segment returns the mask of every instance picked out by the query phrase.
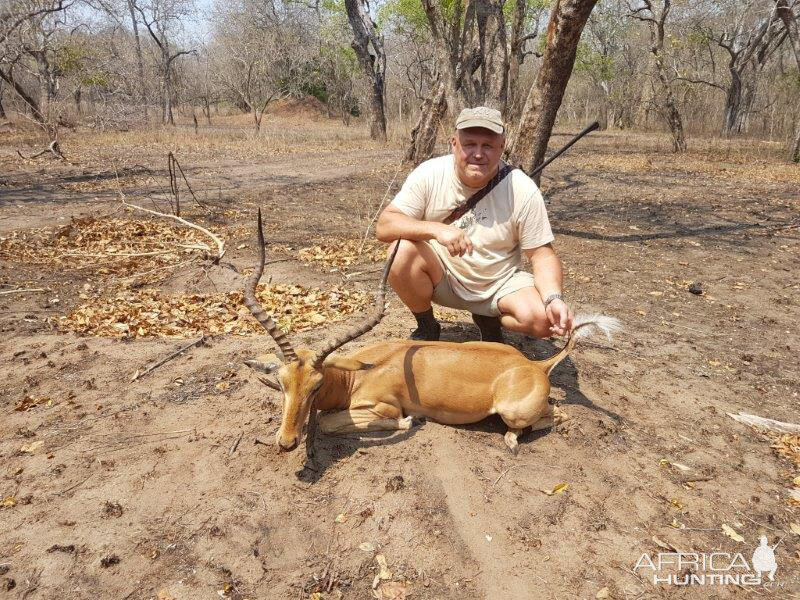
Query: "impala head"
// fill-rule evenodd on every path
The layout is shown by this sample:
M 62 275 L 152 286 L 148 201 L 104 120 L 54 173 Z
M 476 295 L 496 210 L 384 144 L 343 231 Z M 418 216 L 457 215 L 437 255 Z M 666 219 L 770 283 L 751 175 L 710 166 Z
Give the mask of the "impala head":
M 335 350 L 372 329 L 383 317 L 385 310 L 385 291 L 388 274 L 399 244 L 395 248 L 385 267 L 378 294 L 378 310 L 375 314 L 339 337 L 329 341 L 318 351 L 303 348 L 295 350 L 284 333 L 277 327 L 270 314 L 266 312 L 256 298 L 256 287 L 263 273 L 265 261 L 265 246 L 260 209 L 258 219 L 259 264 L 245 285 L 244 302 L 253 315 L 272 337 L 279 347 L 279 354 L 266 361 L 247 361 L 248 365 L 264 374 L 275 374 L 278 383 L 269 379 L 260 379 L 263 383 L 281 392 L 283 396 L 282 420 L 276 440 L 280 450 L 287 451 L 295 449 L 299 443 L 304 425 L 308 422 L 307 447 L 312 446 L 316 425 L 315 415 L 318 397 L 325 392 L 326 383 L 330 383 L 332 370 L 353 371 L 368 369 L 373 365 L 333 354 Z

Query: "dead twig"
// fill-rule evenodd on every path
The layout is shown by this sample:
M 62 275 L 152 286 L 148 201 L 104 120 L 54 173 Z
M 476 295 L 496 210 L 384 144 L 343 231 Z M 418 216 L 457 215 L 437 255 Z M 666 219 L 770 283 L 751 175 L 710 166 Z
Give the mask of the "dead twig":
M 118 191 L 121 201 L 124 206 L 142 211 L 157 216 L 173 219 L 186 226 L 198 230 L 212 239 L 217 247 L 217 254 L 212 261 L 217 265 L 225 253 L 225 246 L 223 241 L 217 236 L 207 229 L 199 225 L 193 223 L 176 215 L 171 215 L 142 207 L 127 202 L 126 197 L 123 193 L 117 175 L 117 183 Z
M 198 339 L 180 348 L 174 352 L 150 367 L 149 367 L 140 373 L 137 371 L 131 379 L 131 383 L 132 383 L 143 377 L 170 360 L 175 357 L 191 348 L 192 348 L 203 343 L 205 339 L 205 335 L 201 335 Z
M 205 206 L 198 200 L 187 179 L 178 161 L 172 152 L 168 152 L 168 168 L 170 180 L 170 184 L 171 192 L 175 200 L 175 212 L 176 216 L 180 216 L 179 188 L 178 189 L 177 172 L 179 171 L 192 197 L 201 208 L 205 209 Z
M 137 443 L 128 444 L 120 443 L 113 443 L 92 447 L 80 452 L 89 452 L 101 449 L 112 447 L 108 452 L 114 452 L 120 450 L 150 443 L 158 443 L 183 437 L 187 434 L 179 434 L 157 439 L 142 440 Z M 112 448 L 116 445 L 119 447 Z
M 39 152 L 27 157 L 22 154 L 18 149 L 17 151 L 18 155 L 25 160 L 31 160 L 49 152 L 56 158 L 63 161 L 66 161 L 66 158 L 60 148 L 60 146 L 57 140 L 53 140 L 48 146 L 48 147 Z
M 70 487 L 63 490 L 56 495 L 62 496 L 75 489 L 79 487 L 95 475 L 95 473 L 91 473 L 91 474 L 82 480 Z
M 28 293 L 41 292 L 45 292 L 48 290 L 41 288 L 32 288 L 28 289 L 24 289 L 8 290 L 0 291 L 0 295 L 5 295 L 19 293 Z
M 366 229 L 361 243 L 358 250 L 358 255 L 360 256 L 366 243 L 370 231 L 373 225 L 377 220 L 392 187 L 398 175 L 402 168 L 403 163 L 400 163 L 397 168 L 394 175 L 389 184 L 384 195 Z
M 232 446 L 229 451 L 229 456 L 233 455 L 237 449 L 243 437 L 244 432 L 242 430 Z

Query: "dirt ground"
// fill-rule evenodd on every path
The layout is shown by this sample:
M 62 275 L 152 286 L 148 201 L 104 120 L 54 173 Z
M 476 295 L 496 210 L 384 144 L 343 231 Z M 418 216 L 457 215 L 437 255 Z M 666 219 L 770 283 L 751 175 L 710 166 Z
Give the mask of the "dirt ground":
M 554 373 L 552 398 L 571 419 L 551 430 L 525 435 L 516 458 L 506 451 L 499 418 L 459 428 L 430 422 L 402 434 L 319 439 L 316 471 L 305 467 L 305 452 L 278 453 L 273 439 L 280 420 L 280 399 L 242 363 L 274 345 L 241 310 L 239 290 L 255 262 L 254 215 L 262 207 L 269 245 L 266 282 L 273 286 L 275 307 L 297 307 L 283 314 L 295 345 L 314 347 L 360 317 L 380 276 L 375 255 L 342 259 L 342 243 L 355 248 L 388 190 L 396 190 L 407 171 L 398 168 L 400 147 L 375 145 L 361 129 L 330 121 L 293 119 L 283 112 L 254 137 L 244 125 L 223 122 L 199 130 L 66 131 L 62 143 L 68 161 L 19 158 L 42 147 L 34 132 L 9 124 L 0 126 L 0 572 L 0 597 L 28 599 L 372 598 L 800 598 L 800 521 L 800 503 L 789 496 L 800 471 L 800 440 L 744 426 L 726 415 L 743 411 L 783 421 L 799 422 L 800 168 L 780 163 L 781 146 L 750 140 L 694 142 L 689 155 L 673 156 L 660 136 L 614 132 L 595 133 L 553 164 L 542 181 L 557 247 L 568 272 L 565 292 L 577 313 L 600 312 L 620 318 L 625 329 L 613 340 L 584 340 Z M 741 553 L 749 564 L 762 534 L 774 546 L 778 569 L 771 585 L 654 586 L 651 570 L 634 568 L 644 552 Z M 180 180 L 181 214 L 219 234 L 228 250 L 218 265 L 192 247 L 209 241 L 172 222 L 124 207 L 121 201 L 169 212 L 166 152 L 174 151 L 200 204 Z M 383 323 L 344 350 L 409 335 L 413 319 L 393 294 Z M 464 341 L 477 338 L 468 314 L 445 310 L 443 340 Z M 550 356 L 562 342 L 509 335 L 509 341 L 532 359 Z M 141 372 L 202 335 L 205 339 L 147 374 Z M 142 242 L 135 252 L 121 252 L 129 226 Z M 575 128 L 563 127 L 550 145 L 557 148 Z

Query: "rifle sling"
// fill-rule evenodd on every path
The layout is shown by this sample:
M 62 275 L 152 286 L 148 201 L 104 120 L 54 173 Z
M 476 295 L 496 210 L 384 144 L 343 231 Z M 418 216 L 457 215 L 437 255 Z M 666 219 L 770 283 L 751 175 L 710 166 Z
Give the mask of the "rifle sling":
M 499 170 L 489 183 L 473 195 L 461 205 L 454 209 L 452 213 L 442 221 L 446 224 L 451 224 L 476 206 L 478 202 L 486 196 L 512 171 L 516 168 L 510 165 L 506 165 Z

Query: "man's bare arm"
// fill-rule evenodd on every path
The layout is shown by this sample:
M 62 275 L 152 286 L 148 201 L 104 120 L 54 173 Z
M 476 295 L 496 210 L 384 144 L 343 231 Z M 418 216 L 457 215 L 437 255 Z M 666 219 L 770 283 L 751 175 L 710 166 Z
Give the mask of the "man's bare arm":
M 447 248 L 452 256 L 462 256 L 466 253 L 471 254 L 473 249 L 470 239 L 462 230 L 456 227 L 437 222 L 425 221 L 412 218 L 389 204 L 383 211 L 376 224 L 376 233 L 378 240 L 387 243 L 401 238 L 413 241 L 426 241 L 434 239 Z
M 537 248 L 523 251 L 531 261 L 534 284 L 543 301 L 553 294 L 562 294 L 563 274 L 562 264 L 550 243 Z M 565 335 L 572 327 L 573 313 L 563 300 L 557 299 L 550 302 L 545 310 L 551 325 L 551 331 L 558 335 Z

